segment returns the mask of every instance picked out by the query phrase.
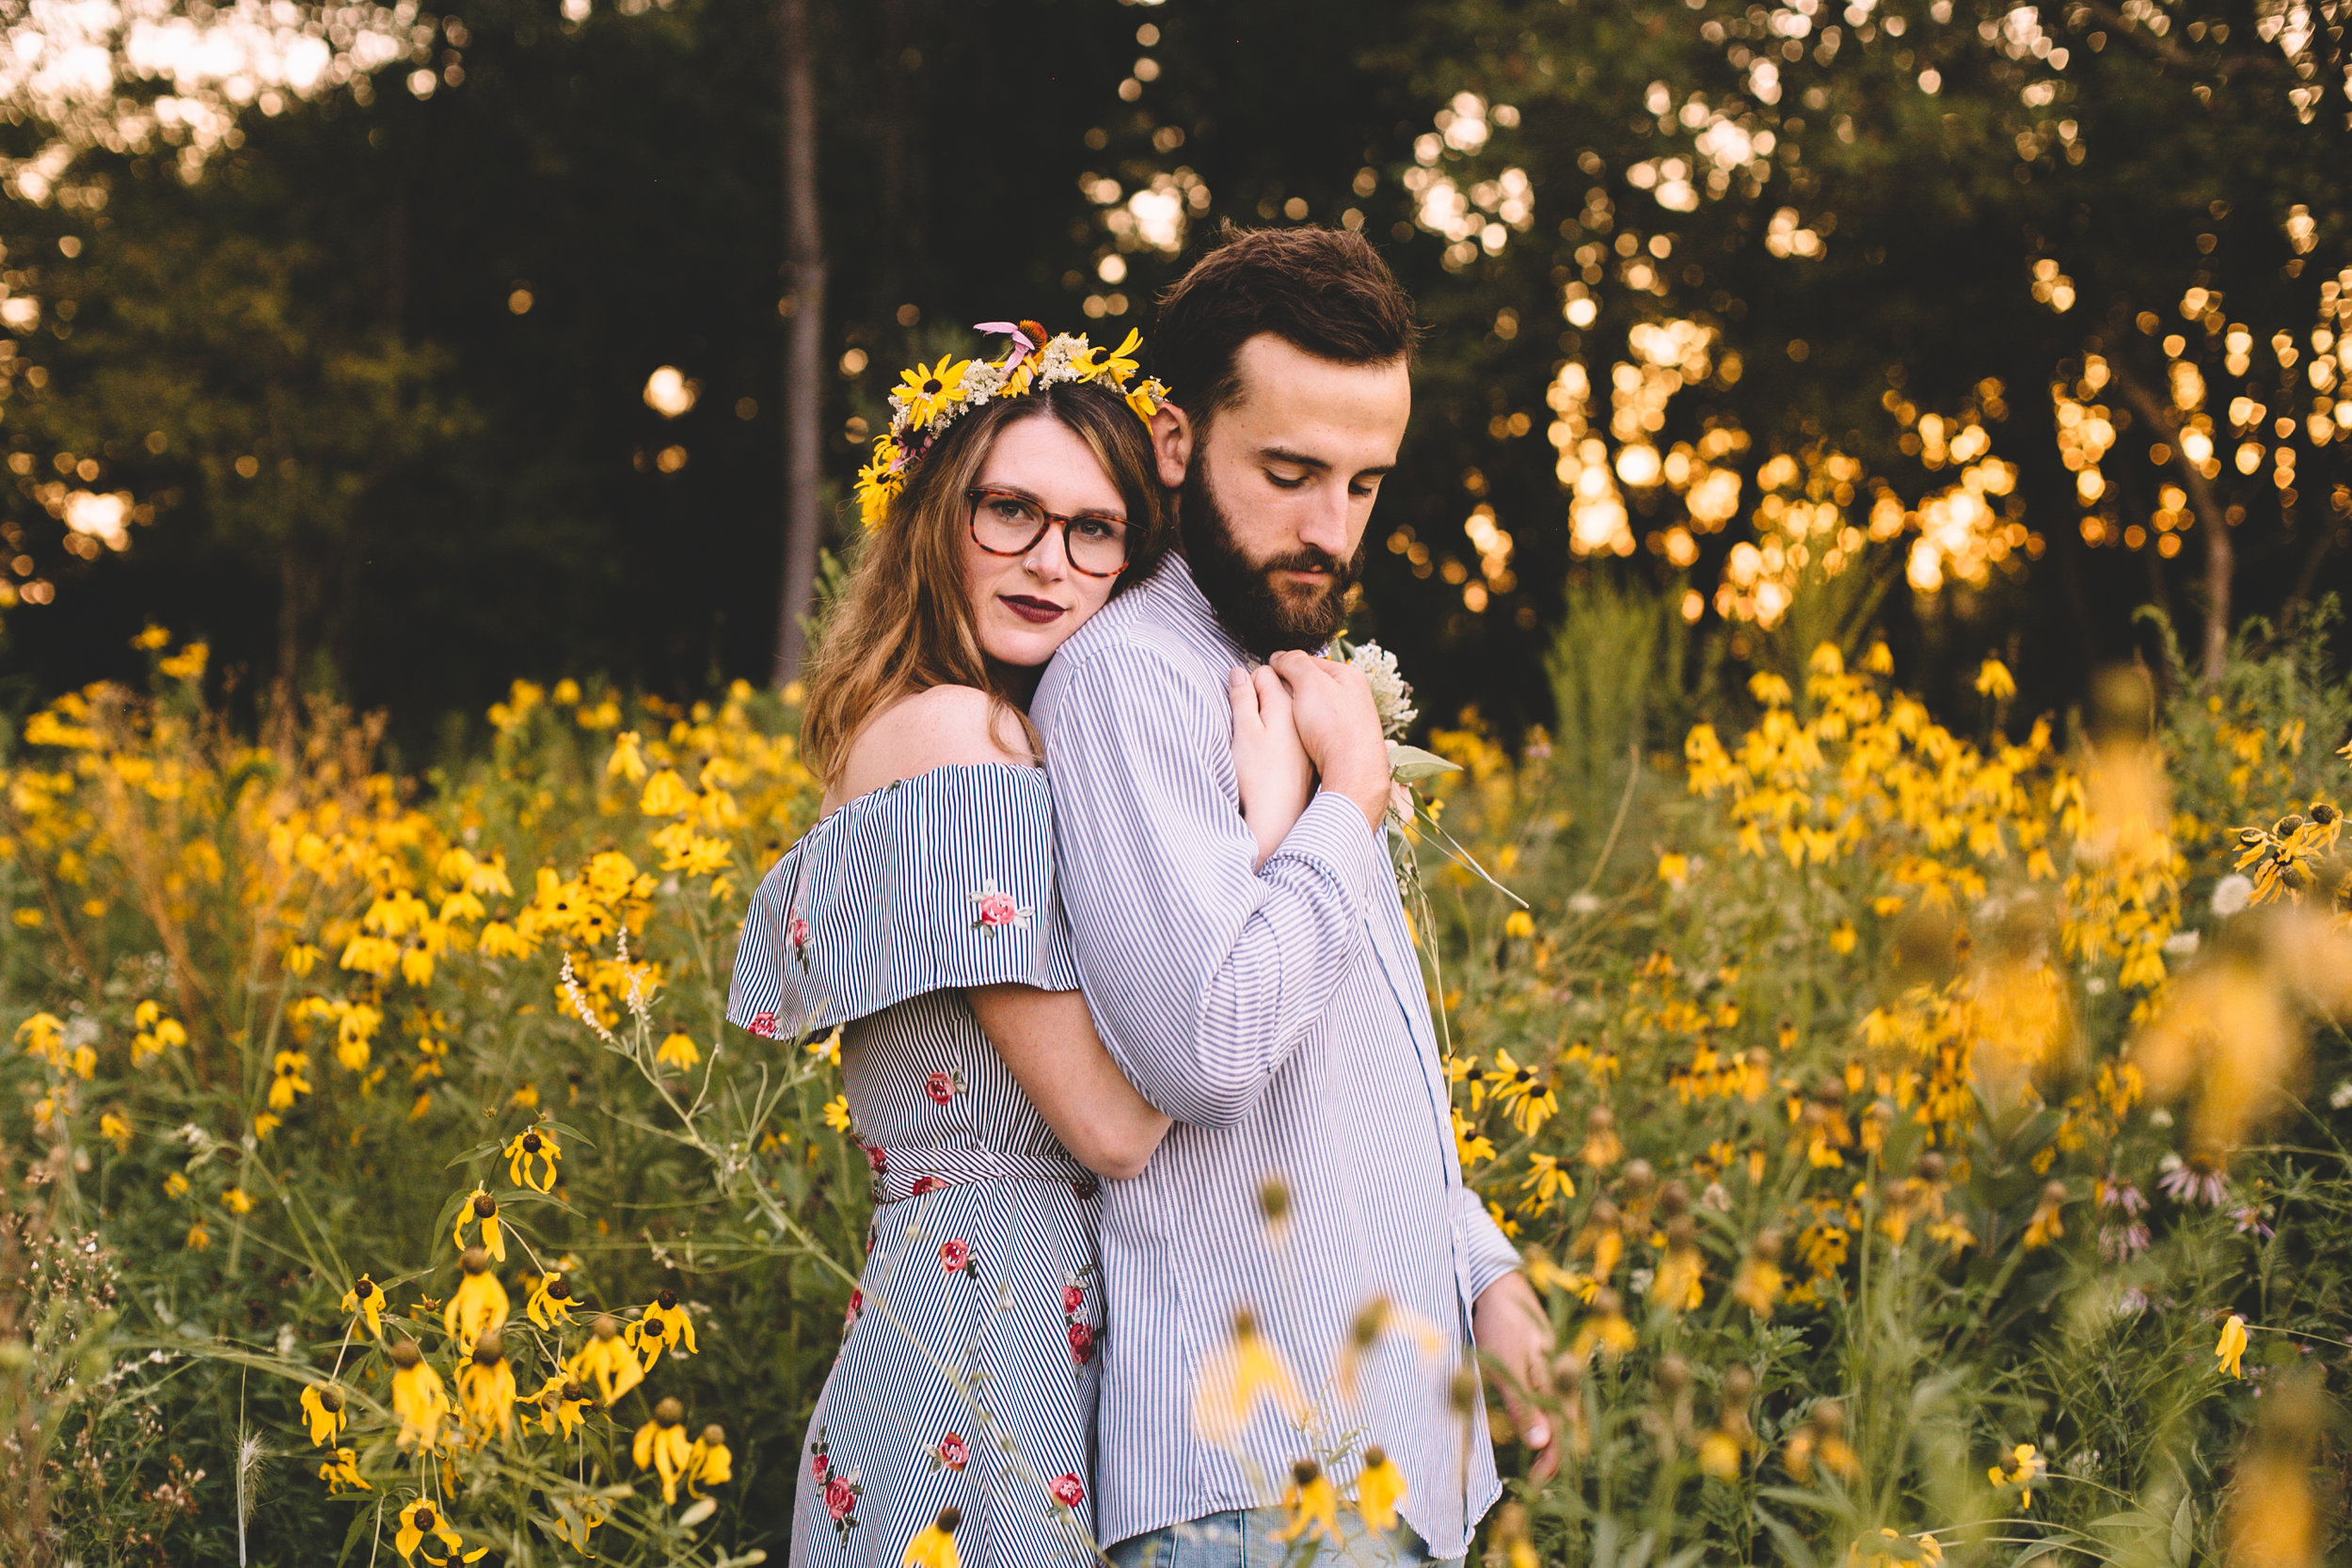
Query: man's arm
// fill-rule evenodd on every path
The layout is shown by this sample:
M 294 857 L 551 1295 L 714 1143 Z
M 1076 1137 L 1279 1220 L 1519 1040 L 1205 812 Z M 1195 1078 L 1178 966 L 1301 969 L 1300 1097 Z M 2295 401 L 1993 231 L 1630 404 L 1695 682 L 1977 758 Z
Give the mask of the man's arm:
M 1041 703 L 1060 859 L 1059 877 L 1088 996 L 1106 1044 L 1143 1096 L 1178 1120 L 1226 1126 L 1244 1118 L 1273 1074 L 1318 1021 L 1365 939 L 1365 898 L 1388 866 L 1359 806 L 1329 790 L 1314 798 L 1274 854 L 1253 874 L 1256 847 L 1230 789 L 1231 705 L 1152 647 L 1112 643 L 1049 675 L 1058 689 Z

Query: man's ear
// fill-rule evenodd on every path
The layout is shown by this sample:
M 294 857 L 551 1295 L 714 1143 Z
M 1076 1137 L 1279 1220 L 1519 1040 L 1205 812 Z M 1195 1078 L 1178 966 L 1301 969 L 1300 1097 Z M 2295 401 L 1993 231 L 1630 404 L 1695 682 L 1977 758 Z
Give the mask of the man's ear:
M 1175 404 L 1163 401 L 1149 421 L 1149 432 L 1158 473 L 1163 483 L 1171 489 L 1179 488 L 1184 483 L 1193 452 L 1194 431 L 1187 415 Z

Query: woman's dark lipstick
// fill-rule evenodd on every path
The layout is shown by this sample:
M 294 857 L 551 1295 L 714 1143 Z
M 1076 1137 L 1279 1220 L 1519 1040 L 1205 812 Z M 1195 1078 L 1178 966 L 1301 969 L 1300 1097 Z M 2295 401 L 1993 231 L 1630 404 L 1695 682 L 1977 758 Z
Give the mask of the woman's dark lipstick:
M 1059 618 L 1065 612 L 1065 607 L 1029 595 L 999 595 L 999 600 L 1017 615 L 1033 625 L 1044 625 Z

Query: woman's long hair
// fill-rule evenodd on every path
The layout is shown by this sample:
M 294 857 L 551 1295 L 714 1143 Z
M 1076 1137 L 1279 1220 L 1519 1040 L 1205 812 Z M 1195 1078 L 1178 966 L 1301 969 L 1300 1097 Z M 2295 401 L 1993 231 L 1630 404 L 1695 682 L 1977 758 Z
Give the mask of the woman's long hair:
M 866 721 L 905 696 L 940 685 L 964 685 L 989 691 L 1018 720 L 1033 755 L 1040 750 L 1037 735 L 981 652 L 964 579 L 962 551 L 970 519 L 966 492 L 974 485 L 1000 431 L 1022 419 L 1054 417 L 1086 442 L 1120 493 L 1125 507 L 1129 562 L 1114 587 L 1114 594 L 1149 574 L 1166 549 L 1172 532 L 1172 499 L 1158 479 L 1147 426 L 1115 390 L 1088 384 L 1065 383 L 994 404 L 961 418 L 919 462 L 880 527 L 866 538 L 848 584 L 829 614 L 809 665 L 801 747 L 807 765 L 829 786 L 838 779 L 851 743 Z

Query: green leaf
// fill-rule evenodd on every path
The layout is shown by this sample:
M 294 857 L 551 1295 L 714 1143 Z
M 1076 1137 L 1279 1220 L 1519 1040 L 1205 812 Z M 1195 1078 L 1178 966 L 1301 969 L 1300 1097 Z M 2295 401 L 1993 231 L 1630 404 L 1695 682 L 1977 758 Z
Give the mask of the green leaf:
M 1387 744 L 1392 776 L 1402 783 L 1416 784 L 1453 771 L 1460 771 L 1460 766 L 1422 749 L 1391 741 Z

